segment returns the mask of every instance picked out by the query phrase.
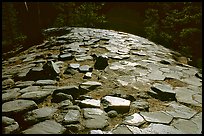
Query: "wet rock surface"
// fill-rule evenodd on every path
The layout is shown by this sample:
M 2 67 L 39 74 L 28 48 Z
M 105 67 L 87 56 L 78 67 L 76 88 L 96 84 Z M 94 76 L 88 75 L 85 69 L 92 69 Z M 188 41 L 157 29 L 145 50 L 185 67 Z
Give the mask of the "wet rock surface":
M 160 45 L 158 45 L 144 38 L 127 33 L 110 30 L 96 29 L 88 28 L 63 27 L 45 29 L 44 33 L 51 36 L 44 43 L 34 46 L 10 59 L 2 61 L 2 129 L 4 134 L 190 134 L 202 134 L 202 74 L 200 70 L 187 64 L 178 64 L 174 58 L 175 52 Z

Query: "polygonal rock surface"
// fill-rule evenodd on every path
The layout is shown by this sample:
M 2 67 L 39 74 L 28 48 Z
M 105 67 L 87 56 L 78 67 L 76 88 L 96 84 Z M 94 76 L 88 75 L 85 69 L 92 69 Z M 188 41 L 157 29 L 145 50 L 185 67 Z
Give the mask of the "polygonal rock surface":
M 37 105 L 34 101 L 30 100 L 16 100 L 12 101 L 6 102 L 2 105 L 2 111 L 3 115 L 4 113 L 6 114 L 15 113 L 24 112 L 38 108 L 37 107 Z
M 122 98 L 111 96 L 105 96 L 102 100 L 103 102 L 102 103 L 106 109 L 107 108 L 108 110 L 112 109 L 117 111 L 118 112 L 128 112 L 130 107 L 130 101 Z
M 36 124 L 30 128 L 27 129 L 22 132 L 22 134 L 62 134 L 64 133 L 66 129 L 60 124 L 53 120 L 46 120 L 46 121 L 38 123 L 39 124 Z
M 173 116 L 174 118 L 178 118 L 189 119 L 194 116 L 197 112 L 194 110 L 186 106 L 179 104 L 175 102 L 171 102 L 170 105 L 172 108 L 172 110 L 164 111 L 167 113 Z
M 140 116 L 141 114 L 145 120 L 149 122 L 155 123 L 159 123 L 168 124 L 172 121 L 173 117 L 170 115 L 162 111 L 160 112 L 161 111 L 157 111 L 155 112 L 140 112 Z
M 142 129 L 142 134 L 183 134 L 183 132 L 179 130 L 172 126 L 162 124 L 158 124 L 152 123 L 147 127 L 148 128 Z
M 175 121 L 171 124 L 174 126 L 174 127 L 183 132 L 186 134 L 201 134 L 201 132 L 198 127 L 193 121 L 189 120 L 181 119 L 179 119 Z

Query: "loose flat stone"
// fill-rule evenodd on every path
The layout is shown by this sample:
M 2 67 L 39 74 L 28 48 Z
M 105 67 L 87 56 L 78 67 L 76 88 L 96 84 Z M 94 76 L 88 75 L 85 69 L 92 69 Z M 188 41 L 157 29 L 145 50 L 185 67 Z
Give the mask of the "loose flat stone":
M 172 123 L 172 127 L 173 126 L 179 130 L 185 133 L 186 134 L 201 134 L 201 132 L 198 127 L 193 121 L 189 120 L 181 119 L 179 119 L 175 121 Z
M 61 92 L 62 93 L 69 94 L 73 95 L 72 94 L 80 92 L 79 91 L 79 90 L 78 86 L 70 85 L 72 86 L 64 86 L 58 87 L 58 88 L 54 90 L 53 95 L 55 95 L 57 93 Z
M 143 125 L 141 124 L 145 123 L 145 121 L 143 117 L 139 114 L 137 113 L 133 113 L 135 114 L 125 117 L 125 121 L 124 119 L 123 124 L 131 125 L 138 126 Z
M 92 72 L 87 72 L 84 76 L 83 78 L 88 79 L 86 78 L 91 78 L 92 76 Z
M 10 79 L 6 79 L 2 81 L 2 87 L 4 88 L 8 88 L 12 87 L 15 83 L 13 79 L 9 78 Z
M 97 87 L 103 85 L 99 82 L 93 81 L 88 81 L 80 84 L 80 88 L 87 90 L 92 90 L 96 88 Z
M 93 107 L 98 108 L 100 108 L 100 100 L 92 99 L 84 99 L 86 100 L 82 100 L 80 103 L 80 107 L 93 108 Z
M 53 77 L 57 77 L 55 76 L 59 75 L 60 71 L 59 67 L 52 61 L 49 60 L 43 67 L 44 74 L 47 76 L 52 78 Z
M 73 69 L 78 69 L 80 66 L 80 64 L 76 63 L 73 63 L 69 64 L 69 67 Z
M 24 112 L 38 108 L 37 107 L 37 105 L 34 101 L 30 100 L 13 100 L 15 101 L 11 101 L 3 103 L 2 108 L 2 113 L 5 114 L 13 114 L 17 113 Z
M 55 85 L 56 83 L 56 81 L 52 80 L 40 80 L 36 81 L 35 85 L 41 85 L 39 86 L 50 85 Z
M 103 117 L 106 116 L 106 120 L 107 118 L 108 120 L 107 113 L 99 108 L 83 108 L 83 114 L 85 119 L 93 118 L 92 119 L 99 117 Z
M 116 110 L 118 112 L 128 112 L 130 107 L 130 101 L 122 98 L 110 96 L 106 96 L 103 98 L 102 99 L 103 102 L 102 103 L 105 109 L 109 110 L 113 109 L 111 110 Z
M 75 60 L 79 62 L 79 61 L 92 60 L 94 59 L 90 56 L 83 56 L 81 57 L 76 57 Z
M 12 134 L 20 130 L 20 125 L 19 127 L 18 121 L 17 123 L 14 119 L 4 116 L 2 116 L 2 133 L 5 134 Z
M 88 133 L 93 134 L 114 134 L 110 131 L 107 131 L 97 130 L 92 130 Z
M 174 118 L 170 115 L 162 111 L 158 111 L 154 112 L 140 112 L 140 116 L 141 114 L 145 120 L 152 123 L 156 123 L 169 124 L 173 119 Z
M 23 131 L 22 130 L 22 134 L 62 134 L 64 133 L 66 129 L 60 124 L 53 120 L 47 120 L 43 122 L 41 122 L 39 123 L 34 125 L 30 128 L 27 129 Z
M 72 101 L 73 99 L 72 95 L 67 94 L 60 92 L 58 93 L 57 93 L 53 95 L 52 96 L 52 100 L 53 102 L 57 102 L 57 103 L 68 99 Z
M 34 92 L 29 92 L 22 94 L 19 98 L 32 100 L 37 101 L 39 101 L 45 98 L 53 92 L 47 91 L 32 91 Z
M 75 124 L 80 122 L 80 111 L 78 110 L 68 110 L 68 111 L 64 118 L 63 123 L 66 124 Z
M 164 84 L 157 83 L 153 84 L 153 86 L 151 87 L 152 91 L 154 91 L 156 94 L 156 98 L 158 98 L 162 100 L 176 100 L 175 95 L 176 97 L 176 94 L 172 87 L 170 85 Z
M 179 104 L 175 102 L 172 102 L 168 104 L 170 105 L 168 106 L 172 107 L 172 110 L 164 111 L 167 113 L 171 115 L 175 118 L 178 118 L 189 119 L 194 116 L 197 112 L 194 110 L 186 106 Z
M 33 124 L 44 121 L 44 120 L 51 119 L 51 118 L 55 111 L 56 113 L 57 109 L 50 107 L 41 107 L 43 108 L 36 109 L 28 112 L 24 115 L 24 119 L 25 121 Z
M 131 103 L 130 108 L 133 109 L 138 109 L 142 111 L 149 111 L 149 103 L 148 102 L 139 100 L 140 101 L 135 101 Z
M 59 60 L 63 60 L 61 61 L 67 60 L 71 60 L 73 57 L 71 53 L 67 53 L 65 54 L 59 55 Z
M 88 72 L 92 71 L 92 68 L 88 65 L 83 65 L 79 67 L 79 71 L 82 72 Z

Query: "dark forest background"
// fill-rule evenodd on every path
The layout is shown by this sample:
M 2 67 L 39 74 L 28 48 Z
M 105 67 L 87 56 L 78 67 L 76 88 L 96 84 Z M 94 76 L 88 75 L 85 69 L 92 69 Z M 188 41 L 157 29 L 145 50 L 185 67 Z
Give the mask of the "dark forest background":
M 2 49 L 3 59 L 10 57 L 18 51 L 43 42 L 44 38 L 41 32 L 44 29 L 52 27 L 74 26 L 83 27 L 90 27 L 94 28 L 111 29 L 130 33 L 144 37 L 154 42 L 179 52 L 192 60 L 190 64 L 199 68 L 202 67 L 202 2 L 102 2 L 68 2 L 64 3 L 56 2 L 27 2 L 26 4 L 23 2 L 2 2 Z

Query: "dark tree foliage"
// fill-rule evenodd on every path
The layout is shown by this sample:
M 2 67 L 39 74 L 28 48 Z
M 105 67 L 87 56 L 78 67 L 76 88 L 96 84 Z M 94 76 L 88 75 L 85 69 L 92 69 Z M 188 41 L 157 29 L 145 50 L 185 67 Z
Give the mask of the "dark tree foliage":
M 179 2 L 181 3 L 176 2 L 173 2 L 169 3 L 150 3 L 150 8 L 145 11 L 145 14 L 146 18 L 144 22 L 146 27 L 145 26 L 146 37 L 153 41 L 161 44 L 168 47 L 169 48 L 174 49 L 180 52 L 185 56 L 191 58 L 193 63 L 192 64 L 196 66 L 201 68 L 202 66 L 201 60 L 202 58 L 202 38 L 201 40 L 202 32 L 202 7 L 201 3 L 195 2 Z

